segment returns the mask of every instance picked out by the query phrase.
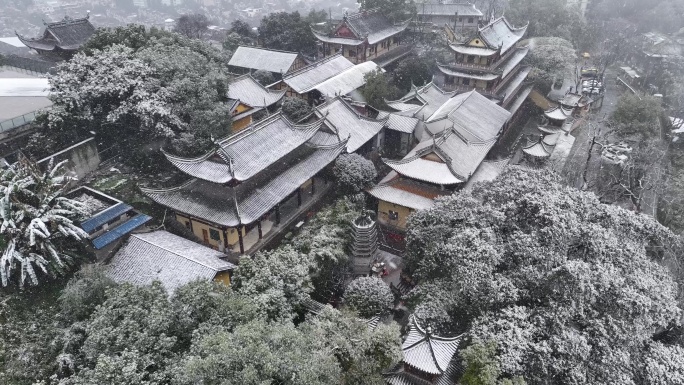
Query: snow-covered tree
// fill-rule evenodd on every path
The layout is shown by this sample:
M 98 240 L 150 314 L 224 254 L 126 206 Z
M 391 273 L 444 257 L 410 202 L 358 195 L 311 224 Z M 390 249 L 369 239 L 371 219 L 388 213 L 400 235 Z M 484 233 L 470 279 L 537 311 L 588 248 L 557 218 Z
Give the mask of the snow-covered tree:
M 318 340 L 324 341 L 327 346 L 334 349 L 336 359 L 342 371 L 341 384 L 360 384 L 379 385 L 387 383 L 381 374 L 401 359 L 401 343 L 399 326 L 393 322 L 386 324 L 381 322 L 374 328 L 370 328 L 364 320 L 357 318 L 354 313 L 341 312 L 329 306 L 318 316 L 309 318 L 300 327 L 303 333 L 313 335 Z
M 525 60 L 532 68 L 529 78 L 541 91 L 545 93 L 549 91 L 554 81 L 562 83 L 564 79 L 573 79 L 575 75 L 575 66 L 576 54 L 571 43 L 561 38 L 553 37 L 539 37 L 530 39 L 530 52 Z
M 472 193 L 462 192 L 440 200 L 431 210 L 420 211 L 409 218 L 405 267 L 419 282 L 410 300 L 419 315 L 436 327 L 451 334 L 468 332 L 473 343 L 496 343 L 496 360 L 504 376 L 522 376 L 530 384 L 564 383 L 569 384 L 637 383 L 635 373 L 643 361 L 642 346 L 659 332 L 679 325 L 682 311 L 677 302 L 677 286 L 668 268 L 659 262 L 672 251 L 677 241 L 673 234 L 649 217 L 599 202 L 595 195 L 563 186 L 550 173 L 512 167 L 494 181 L 476 187 Z
M 261 85 L 267 86 L 275 82 L 275 78 L 271 72 L 263 70 L 256 70 L 252 75 L 256 81 L 257 80 Z
M 294 316 L 294 311 L 308 295 L 312 291 L 309 273 L 313 266 L 312 260 L 305 254 L 303 254 L 291 247 L 286 246 L 270 251 L 263 251 L 252 257 L 247 256 L 242 258 L 233 278 L 233 286 L 238 293 L 250 297 L 267 316 L 270 320 L 280 320 L 289 319 Z
M 357 312 L 362 317 L 370 318 L 376 315 L 388 313 L 392 309 L 394 302 L 394 296 L 387 283 L 376 277 L 358 277 L 349 283 L 344 294 L 344 301 L 346 305 Z
M 88 236 L 75 222 L 84 214 L 82 203 L 64 197 L 65 190 L 70 179 L 65 173 L 64 168 L 65 161 L 55 164 L 51 158 L 45 172 L 28 160 L 22 160 L 16 164 L 0 172 L 0 217 L 2 221 L 0 228 L 0 238 L 2 253 L 0 260 L 0 276 L 3 287 L 13 282 L 17 283 L 22 287 L 27 282 L 35 286 L 39 282 L 36 268 L 47 275 L 54 275 L 64 271 L 73 258 L 72 253 L 76 244 Z
M 333 173 L 338 186 L 342 192 L 349 194 L 355 194 L 372 185 L 377 176 L 377 172 L 373 163 L 369 160 L 357 154 L 343 154 L 337 159 L 333 168 Z
M 289 119 L 294 122 L 298 122 L 304 118 L 312 112 L 312 109 L 306 101 L 300 98 L 294 97 L 285 97 L 282 104 L 282 111 L 285 116 Z

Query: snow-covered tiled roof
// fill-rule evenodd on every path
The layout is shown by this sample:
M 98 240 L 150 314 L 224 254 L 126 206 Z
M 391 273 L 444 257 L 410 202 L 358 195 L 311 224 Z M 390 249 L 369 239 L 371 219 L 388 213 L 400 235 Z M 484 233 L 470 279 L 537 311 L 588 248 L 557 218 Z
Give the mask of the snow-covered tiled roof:
M 254 124 L 225 139 L 218 142 L 219 149 L 197 158 L 183 158 L 164 153 L 168 160 L 179 169 L 190 176 L 211 182 L 223 184 L 234 180 L 245 181 L 279 160 L 310 139 L 318 131 L 322 124 L 322 120 L 312 123 L 300 125 L 295 125 L 281 114 L 277 113 Z
M 506 159 L 494 160 L 486 160 L 482 162 L 473 175 L 468 181 L 464 187 L 467 190 L 472 189 L 473 185 L 477 182 L 484 182 L 491 181 L 495 179 L 502 173 L 504 169 L 510 162 L 511 158 L 504 158 Z
M 436 375 L 444 373 L 447 369 L 457 351 L 462 336 L 450 338 L 444 338 L 433 335 L 430 327 L 424 328 L 420 325 L 416 317 L 412 315 L 410 323 L 410 329 L 408 335 L 402 345 L 403 362 L 420 371 L 426 373 Z
M 358 38 L 367 38 L 369 44 L 375 44 L 387 38 L 404 31 L 408 25 L 408 21 L 395 25 L 386 16 L 377 10 L 369 10 L 345 16 L 344 21 L 353 31 Z
M 474 55 L 487 57 L 496 54 L 498 50 L 482 47 L 476 47 L 470 46 L 463 44 L 451 44 L 450 47 L 454 52 L 465 55 Z
M 17 36 L 24 45 L 34 49 L 51 51 L 57 48 L 64 50 L 76 50 L 90 38 L 95 32 L 95 28 L 89 21 L 89 17 L 74 19 L 65 16 L 63 20 L 46 24 L 46 30 L 42 36 L 35 39 L 27 38 L 17 34 Z
M 368 193 L 372 196 L 380 200 L 417 210 L 428 209 L 434 205 L 434 200 L 412 192 L 407 190 L 395 187 L 393 182 L 382 183 L 375 186 L 368 190 Z
M 558 139 L 559 133 L 544 136 L 540 135 L 536 140 L 527 141 L 529 142 L 523 147 L 523 152 L 528 155 L 535 157 L 541 158 L 545 158 L 549 157 L 552 153 Z
M 147 285 L 156 280 L 160 281 L 171 295 L 178 287 L 198 279 L 212 280 L 218 272 L 235 269 L 235 265 L 222 259 L 225 255 L 220 252 L 164 231 L 155 231 L 150 233 L 132 234 L 126 244 L 114 255 L 109 264 L 105 266 L 105 273 L 116 282 L 126 282 L 137 285 Z
M 502 72 L 501 77 L 504 78 L 513 70 L 517 67 L 520 62 L 525 58 L 529 51 L 529 47 L 523 47 L 515 50 L 505 61 L 501 63 L 497 63 L 497 68 L 501 67 Z
M 286 90 L 273 90 L 266 88 L 248 74 L 240 76 L 232 80 L 229 85 L 228 98 L 241 101 L 243 103 L 251 107 L 258 108 L 264 108 L 272 105 L 278 102 L 284 97 Z
M 457 95 L 453 97 L 443 104 L 431 117 L 426 120 L 426 124 L 432 122 L 445 118 L 452 122 L 455 127 L 466 136 L 465 132 L 471 134 L 481 141 L 489 141 L 497 137 L 501 129 L 510 116 L 510 113 L 486 97 L 474 90 L 469 92 Z
M 312 32 L 317 39 L 325 43 L 346 45 L 357 46 L 363 44 L 365 40 L 363 39 L 350 38 L 346 37 L 330 36 L 324 33 L 317 31 L 312 28 Z
M 365 85 L 365 75 L 373 71 L 379 70 L 378 65 L 372 61 L 368 61 L 351 67 L 319 84 L 315 88 L 324 96 L 330 98 L 337 96 L 344 96 Z
M 380 111 L 377 117 L 379 119 L 383 119 L 387 118 L 386 127 L 391 130 L 409 134 L 413 133 L 419 121 L 419 119 L 408 116 L 404 116 L 394 113 Z
M 354 66 L 354 64 L 340 54 L 338 54 L 313 63 L 289 74 L 283 77 L 283 81 L 296 92 L 302 94 L 310 91 L 323 82 L 337 75 Z
M 468 3 L 457 3 L 446 4 L 438 3 L 416 3 L 417 15 L 432 15 L 449 16 L 453 17 L 456 13 L 459 17 L 479 17 L 483 16 L 482 12 L 476 8 L 474 4 Z
M 505 53 L 521 39 L 525 33 L 528 25 L 520 28 L 515 28 L 502 16 L 483 27 L 479 29 L 478 34 L 487 44 L 489 48 L 496 49 L 501 47 L 501 54 Z
M 474 72 L 472 73 L 452 68 L 447 65 L 438 64 L 439 71 L 446 75 L 455 77 L 472 79 L 477 80 L 490 81 L 498 78 L 501 75 L 497 73 L 479 72 Z
M 238 47 L 229 61 L 229 66 L 245 68 L 256 70 L 262 70 L 277 73 L 287 73 L 292 66 L 299 55 L 295 52 L 290 52 L 273 50 L 261 48 L 240 46 Z
M 0 97 L 44 97 L 48 96 L 50 88 L 49 83 L 47 78 L 0 78 Z
M 440 106 L 457 93 L 455 92 L 446 92 L 430 81 L 429 83 L 421 87 L 412 86 L 411 91 L 400 99 L 393 101 L 386 101 L 389 107 L 398 111 L 409 112 L 411 116 L 424 120 L 434 113 Z
M 440 185 L 451 185 L 464 182 L 465 180 L 459 178 L 453 174 L 445 162 L 434 161 L 417 157 L 407 160 L 394 161 L 388 159 L 383 162 L 399 174 L 410 177 L 417 180 Z
M 561 106 L 557 106 L 544 112 L 544 116 L 548 118 L 553 120 L 564 121 L 572 115 L 572 109 L 566 109 Z
M 336 131 L 337 135 L 342 139 L 350 138 L 347 147 L 347 151 L 351 153 L 356 151 L 379 133 L 387 120 L 382 120 L 372 119 L 361 115 L 351 106 L 339 96 L 317 107 L 316 112 L 317 116 L 324 119 L 329 126 Z
M 317 146 L 306 144 L 290 154 L 273 166 L 266 169 L 253 178 L 236 186 L 219 185 L 198 179 L 193 179 L 177 187 L 169 189 L 141 189 L 149 198 L 160 204 L 173 210 L 223 226 L 233 227 L 253 223 L 283 200 L 334 160 L 345 149 L 346 141 L 342 141 L 332 146 Z

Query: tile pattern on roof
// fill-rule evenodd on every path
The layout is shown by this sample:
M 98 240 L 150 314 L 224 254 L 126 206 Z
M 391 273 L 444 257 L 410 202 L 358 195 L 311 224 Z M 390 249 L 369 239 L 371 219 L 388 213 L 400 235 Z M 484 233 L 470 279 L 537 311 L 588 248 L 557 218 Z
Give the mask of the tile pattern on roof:
M 458 349 L 458 346 L 461 340 L 461 336 L 450 338 L 440 337 L 433 335 L 429 327 L 425 328 L 420 324 L 417 318 L 413 314 L 410 321 L 410 329 L 408 335 L 402 345 L 403 362 L 420 371 L 430 374 L 438 375 L 444 373 L 447 369 Z
M 81 228 L 88 233 L 92 232 L 101 226 L 119 217 L 129 211 L 133 209 L 131 206 L 121 202 L 104 210 L 96 215 L 81 223 Z
M 399 188 L 395 188 L 391 182 L 389 183 L 382 183 L 375 186 L 368 190 L 368 193 L 372 196 L 380 200 L 417 210 L 428 209 L 434 205 L 434 200 Z
M 431 81 L 427 84 L 421 87 L 417 87 L 413 84 L 411 91 L 400 99 L 395 101 L 385 101 L 390 107 L 399 111 L 403 111 L 410 112 L 410 115 L 419 119 L 424 120 L 430 116 L 444 103 L 457 93 L 455 92 L 448 92 L 443 90 Z
M 474 4 L 468 3 L 454 3 L 450 4 L 434 3 L 416 3 L 417 15 L 429 15 L 452 16 L 457 15 L 460 17 L 480 17 L 484 15 Z
M 315 37 L 323 42 L 336 44 L 351 45 L 358 45 L 366 41 L 370 44 L 376 44 L 381 41 L 404 31 L 408 26 L 409 20 L 396 24 L 391 23 L 387 17 L 376 9 L 373 9 L 344 16 L 342 23 L 338 26 L 337 31 L 345 24 L 351 30 L 354 36 L 343 36 L 332 34 L 325 34 L 311 29 Z
M 273 50 L 261 48 L 240 46 L 238 47 L 229 61 L 229 66 L 232 66 L 257 70 L 261 70 L 283 74 L 287 73 L 292 66 L 299 55 L 298 53 Z
M 496 49 L 501 48 L 501 54 L 505 53 L 519 41 L 524 35 L 529 24 L 519 28 L 514 27 L 502 16 L 483 27 L 478 30 L 479 35 L 491 49 Z
M 321 83 L 337 75 L 354 66 L 354 64 L 340 54 L 338 54 L 313 63 L 289 74 L 283 77 L 283 81 L 296 92 L 302 94 L 310 91 L 316 88 Z
M 218 142 L 218 149 L 198 158 L 183 158 L 164 153 L 168 160 L 181 171 L 193 177 L 215 183 L 225 184 L 233 180 L 244 181 L 271 165 L 313 137 L 323 124 L 322 120 L 307 124 L 297 125 L 291 122 L 279 112 L 271 116 L 251 125 L 237 133 Z
M 286 90 L 272 90 L 265 87 L 248 74 L 240 76 L 232 80 L 229 85 L 228 94 L 228 98 L 237 100 L 253 108 L 263 108 L 268 107 L 278 102 L 284 97 Z
M 77 19 L 72 19 L 66 16 L 63 20 L 56 22 L 46 24 L 46 31 L 42 37 L 33 39 L 24 37 L 17 34 L 17 36 L 23 44 L 30 48 L 50 51 L 59 48 L 65 50 L 76 50 L 90 38 L 95 32 L 95 28 L 90 22 L 88 17 Z
M 234 187 L 212 183 L 197 179 L 193 179 L 177 187 L 169 189 L 141 189 L 149 198 L 162 205 L 183 213 L 223 226 L 232 227 L 254 223 L 262 216 L 295 191 L 306 181 L 311 178 L 336 159 L 346 146 L 346 141 L 342 141 L 332 146 L 316 146 L 308 144 L 303 145 L 273 166 L 262 171 L 253 178 Z
M 419 122 L 419 119 L 409 116 L 403 116 L 399 114 L 382 111 L 381 110 L 377 117 L 379 119 L 387 119 L 386 127 L 391 130 L 403 133 L 412 134 Z
M 323 96 L 330 98 L 346 95 L 359 88 L 365 85 L 365 75 L 371 72 L 379 70 L 378 65 L 372 61 L 368 61 L 353 66 L 315 86 L 315 89 L 319 91 Z
M 164 231 L 156 231 L 150 233 L 132 234 L 128 241 L 114 256 L 109 264 L 105 266 L 105 273 L 116 282 L 126 282 L 136 285 L 148 285 L 156 280 L 161 282 L 171 296 L 177 288 L 197 279 L 212 280 L 219 271 L 233 270 L 237 266 L 219 258 L 226 257 L 223 253 Z
M 544 112 L 544 116 L 550 119 L 554 120 L 563 121 L 572 116 L 573 109 L 567 109 L 561 106 L 556 106 Z
M 335 130 L 339 138 L 343 140 L 349 138 L 347 146 L 347 151 L 351 153 L 356 151 L 379 133 L 385 124 L 386 120 L 378 120 L 369 118 L 361 115 L 356 110 L 340 97 L 336 97 L 321 105 L 316 108 L 316 115 L 325 120 L 331 128 Z

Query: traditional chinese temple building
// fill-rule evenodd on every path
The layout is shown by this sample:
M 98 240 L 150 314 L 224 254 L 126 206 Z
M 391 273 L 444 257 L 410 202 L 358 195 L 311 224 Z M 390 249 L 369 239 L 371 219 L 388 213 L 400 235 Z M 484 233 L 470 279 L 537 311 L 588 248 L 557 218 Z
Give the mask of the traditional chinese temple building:
M 73 19 L 67 16 L 59 22 L 45 23 L 46 28 L 42 36 L 37 38 L 27 38 L 18 34 L 17 36 L 23 44 L 32 49 L 36 50 L 39 54 L 47 56 L 57 59 L 69 59 L 95 32 L 95 27 L 89 22 L 89 15 L 84 18 L 77 19 Z
M 323 118 L 307 124 L 298 125 L 291 122 L 278 112 L 217 143 L 217 149 L 198 158 L 184 158 L 165 154 L 169 162 L 191 178 L 177 187 L 156 189 L 142 188 L 143 193 L 159 204 L 173 210 L 176 219 L 183 224 L 208 246 L 221 250 L 233 250 L 243 254 L 262 239 L 268 231 L 276 231 L 281 223 L 281 206 L 286 205 L 296 211 L 307 194 L 312 196 L 327 183 L 321 171 L 334 161 L 345 149 L 347 141 L 338 139 L 337 135 L 325 132 Z M 247 237 L 253 241 L 252 245 L 246 244 Z
M 426 109 L 433 112 L 424 122 L 422 140 L 401 160 L 382 159 L 393 170 L 379 184 L 367 191 L 378 201 L 377 212 L 378 222 L 390 231 L 400 234 L 406 230 L 406 218 L 414 211 L 431 207 L 437 197 L 450 194 L 461 187 L 472 177 L 496 142 L 511 114 L 491 100 L 474 90 L 469 92 L 453 96 L 437 108 L 428 103 L 417 107 L 422 110 Z M 437 89 L 431 89 L 432 96 L 441 97 Z
M 298 70 L 285 75 L 282 80 L 271 88 L 286 90 L 288 96 L 300 97 L 312 104 L 318 104 L 328 99 L 351 94 L 354 98 L 357 90 L 365 85 L 365 75 L 380 69 L 375 62 L 366 62 L 355 65 L 339 53 L 310 64 Z
M 454 30 L 473 30 L 477 29 L 480 22 L 483 17 L 483 13 L 473 4 L 460 2 L 452 3 L 430 2 L 424 3 L 416 3 L 417 19 L 418 24 L 424 26 L 429 26 L 433 28 L 442 28 L 448 26 Z
M 505 18 L 501 17 L 478 29 L 476 34 L 465 43 L 451 44 L 450 48 L 454 53 L 454 61 L 449 64 L 437 64 L 444 78 L 444 90 L 463 92 L 475 89 L 480 93 L 495 100 L 502 106 L 512 112 L 510 107 L 522 102 L 518 100 L 521 95 L 524 100 L 532 89 L 525 86 L 524 82 L 531 69 L 520 64 L 528 53 L 530 47 L 516 47 L 517 43 L 521 40 L 525 33 L 527 26 L 519 28 L 513 27 Z
M 228 103 L 232 118 L 232 129 L 234 133 L 243 129 L 254 122 L 253 115 L 265 109 L 272 109 L 281 101 L 285 94 L 285 90 L 274 90 L 266 88 L 248 74 L 238 77 L 232 80 L 229 86 L 228 95 Z
M 383 144 L 383 132 L 387 119 L 374 119 L 363 115 L 341 97 L 337 97 L 319 106 L 315 109 L 315 115 L 318 119 L 322 119 L 326 122 L 326 127 L 334 133 L 339 139 L 348 141 L 346 148 L 348 153 L 353 153 L 366 154 L 372 151 L 381 148 Z
M 371 60 L 378 60 L 382 57 L 399 48 L 401 44 L 401 35 L 408 26 L 409 20 L 395 25 L 384 15 L 375 9 L 360 12 L 344 16 L 342 20 L 331 33 L 323 33 L 312 29 L 313 33 L 321 44 L 319 51 L 324 58 L 340 53 L 351 62 L 356 64 Z
M 456 384 L 461 373 L 461 367 L 457 352 L 462 336 L 447 338 L 435 335 L 430 327 L 421 325 L 417 317 L 412 315 L 409 321 L 409 332 L 402 344 L 402 361 L 391 371 L 385 374 L 386 384 L 395 385 L 429 385 L 433 384 L 444 385 L 452 385 Z

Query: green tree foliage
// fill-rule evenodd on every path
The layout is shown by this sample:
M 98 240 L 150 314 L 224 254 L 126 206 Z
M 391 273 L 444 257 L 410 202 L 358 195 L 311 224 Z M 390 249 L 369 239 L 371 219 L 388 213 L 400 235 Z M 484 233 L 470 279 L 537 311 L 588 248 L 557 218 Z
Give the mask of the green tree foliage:
M 351 241 L 351 234 L 349 228 L 350 222 L 359 216 L 362 206 L 358 203 L 363 201 L 363 195 L 359 198 L 355 197 L 345 197 L 319 211 L 291 242 L 292 246 L 306 257 L 310 265 L 309 275 L 314 289 L 311 294 L 315 299 L 324 302 L 341 295 L 351 273 L 351 261 L 348 254 L 348 248 Z
M 650 218 L 613 206 L 601 204 L 593 194 L 579 191 L 558 184 L 556 177 L 546 172 L 512 167 L 494 181 L 476 187 L 472 193 L 462 192 L 440 201 L 430 210 L 420 211 L 410 217 L 405 271 L 411 271 L 419 283 L 412 296 L 418 314 L 446 334 L 468 332 L 473 343 L 495 343 L 497 347 L 495 358 L 504 377 L 523 376 L 528 384 L 565 383 L 635 383 L 638 376 L 649 376 L 641 370 L 645 344 L 652 340 L 656 331 L 669 329 L 680 322 L 682 312 L 677 301 L 677 287 L 670 272 L 659 262 L 676 243 L 673 234 Z
M 415 16 L 416 13 L 415 0 L 356 0 L 361 10 L 368 10 L 377 9 L 380 14 L 387 16 L 390 21 L 396 23 L 403 22 Z
M 59 65 L 57 74 L 51 78 L 53 109 L 47 114 L 42 135 L 50 137 L 59 149 L 96 132 L 105 145 L 117 146 L 128 153 L 127 159 L 136 167 L 141 167 L 146 159 L 152 159 L 145 147 L 159 148 L 159 141 L 170 141 L 172 151 L 184 156 L 200 155 L 212 147 L 211 137 L 225 137 L 230 131 L 230 113 L 225 107 L 229 78 L 227 58 L 223 52 L 203 42 L 153 28 L 147 31 L 141 26 L 132 25 L 113 29 L 100 29 L 74 59 Z
M 516 377 L 512 379 L 505 379 L 501 378 L 501 372 L 499 363 L 496 359 L 496 345 L 493 341 L 485 344 L 476 343 L 469 346 L 461 352 L 461 355 L 465 369 L 462 377 L 459 382 L 464 385 L 524 385 L 525 381 L 520 377 Z
M 61 293 L 58 299 L 61 314 L 66 322 L 76 322 L 86 320 L 95 309 L 99 305 L 104 302 L 107 289 L 113 286 L 114 282 L 104 275 L 101 269 L 96 265 L 84 265 L 82 269 L 71 279 Z
M 357 154 L 345 154 L 338 157 L 333 168 L 333 173 L 338 186 L 341 192 L 345 194 L 356 194 L 371 186 L 377 177 L 377 172 L 373 162 Z
M 290 13 L 283 12 L 272 13 L 264 17 L 261 21 L 259 29 L 259 38 L 264 47 L 269 48 L 287 51 L 307 53 L 313 53 L 316 48 L 316 40 L 311 31 L 306 19 L 301 17 L 298 11 Z
M 532 69 L 528 79 L 534 82 L 537 87 L 545 94 L 549 91 L 554 80 L 562 82 L 563 79 L 574 79 L 575 75 L 575 63 L 577 59 L 577 55 L 570 42 L 561 38 L 552 37 L 548 38 L 534 38 L 530 40 L 530 44 L 531 50 L 525 59 Z
M 209 22 L 207 18 L 204 14 L 187 14 L 181 16 L 177 21 L 175 29 L 175 32 L 179 33 L 189 38 L 200 39 L 207 33 Z
M 613 113 L 612 117 L 617 133 L 623 137 L 636 135 L 642 139 L 646 139 L 658 136 L 660 132 L 660 128 L 659 117 L 662 111 L 659 99 L 651 96 L 645 96 L 641 97 L 626 92 L 618 101 L 616 108 Z
M 574 42 L 573 36 L 582 31 L 584 25 L 577 10 L 566 6 L 567 2 L 564 0 L 511 0 L 505 14 L 506 18 L 514 25 L 520 27 L 530 23 L 525 34 L 529 37 L 560 37 Z
M 411 88 L 412 85 L 421 86 L 431 81 L 432 77 L 432 67 L 434 66 L 434 62 L 424 57 L 411 57 L 403 61 L 402 60 L 391 73 L 392 82 L 403 92 L 408 92 Z
M 380 279 L 376 277 L 359 277 L 350 282 L 346 289 L 344 296 L 345 304 L 355 311 L 362 317 L 369 318 L 378 315 L 383 315 L 389 312 L 393 306 L 394 302 L 394 296 L 388 285 Z
M 251 26 L 243 20 L 237 19 L 232 22 L 231 27 L 229 31 L 231 33 L 235 33 L 243 37 L 252 38 L 254 37 L 254 33 Z
M 321 10 L 317 10 L 314 8 L 315 9 L 311 9 L 305 18 L 305 21 L 310 25 L 319 23 L 324 22 L 329 18 L 329 13 L 322 9 Z
M 274 76 L 271 72 L 263 70 L 256 70 L 252 75 L 256 81 L 257 80 L 261 85 L 267 86 L 275 82 L 275 80 L 276 80 Z
M 373 107 L 381 109 L 386 107 L 385 100 L 392 100 L 397 99 L 400 95 L 399 89 L 391 83 L 389 75 L 379 70 L 377 71 L 369 72 L 364 76 L 365 84 L 362 90 L 362 95 L 367 103 Z
M 252 257 L 242 257 L 233 277 L 233 285 L 236 291 L 243 295 L 250 297 L 266 315 L 269 320 L 286 320 L 294 315 L 294 310 L 300 306 L 302 302 L 312 290 L 309 274 L 312 262 L 292 247 L 282 247 L 275 250 L 261 252 Z
M 82 203 L 64 197 L 71 179 L 64 169 L 65 161 L 54 165 L 54 159 L 50 160 L 44 172 L 37 165 L 24 159 L 12 166 L 0 171 L 0 251 L 0 276 L 3 287 L 14 283 L 22 288 L 26 282 L 36 286 L 39 282 L 37 270 L 46 275 L 53 276 L 64 273 L 72 261 L 80 243 L 88 235 L 75 222 L 81 219 L 85 212 Z
M 399 331 L 398 325 L 394 323 L 385 324 L 381 322 L 373 329 L 369 328 L 365 321 L 327 306 L 325 311 L 319 316 L 310 318 L 301 326 L 302 332 L 313 335 L 319 340 L 324 341 L 327 347 L 334 349 L 337 361 L 342 371 L 339 384 L 366 384 L 381 385 L 386 383 L 381 374 L 401 359 Z
M 290 323 L 267 323 L 260 320 L 238 326 L 232 333 L 221 330 L 201 336 L 190 351 L 190 357 L 181 364 L 180 376 L 173 382 L 179 384 L 195 384 L 200 383 L 211 384 L 232 383 L 250 385 L 257 385 L 270 383 L 300 385 L 336 384 L 339 380 L 340 370 L 336 364 L 332 349 L 325 346 L 325 342 L 313 335 L 301 333 Z
M 289 119 L 294 122 L 298 122 L 304 118 L 312 113 L 312 107 L 304 100 L 300 98 L 296 97 L 284 97 L 282 105 L 282 111 L 285 116 Z
M 226 36 L 222 44 L 225 51 L 234 52 L 239 46 L 243 46 L 250 45 L 253 41 L 249 38 L 243 36 L 235 32 L 229 32 Z

